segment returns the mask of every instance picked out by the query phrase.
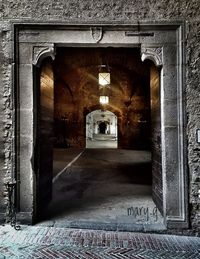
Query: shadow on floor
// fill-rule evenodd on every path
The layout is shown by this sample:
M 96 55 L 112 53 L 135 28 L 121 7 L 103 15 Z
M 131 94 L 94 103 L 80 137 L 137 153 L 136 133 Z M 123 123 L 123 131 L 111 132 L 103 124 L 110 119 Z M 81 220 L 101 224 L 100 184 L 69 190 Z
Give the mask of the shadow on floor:
M 103 150 L 87 149 L 79 159 L 70 167 L 64 172 L 54 184 L 53 200 L 45 212 L 43 212 L 43 220 L 52 220 L 58 224 L 64 221 L 66 224 L 70 222 L 105 222 L 115 224 L 118 222 L 125 224 L 131 220 L 127 215 L 127 209 L 131 207 L 146 208 L 153 210 L 155 206 L 151 197 L 151 157 L 150 153 L 146 151 L 118 150 L 107 149 Z

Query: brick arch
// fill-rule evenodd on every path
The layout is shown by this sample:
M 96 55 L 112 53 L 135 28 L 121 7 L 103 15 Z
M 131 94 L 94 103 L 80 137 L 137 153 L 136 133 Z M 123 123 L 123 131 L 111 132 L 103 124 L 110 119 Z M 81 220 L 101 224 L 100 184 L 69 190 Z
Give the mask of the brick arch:
M 103 105 L 98 104 L 96 105 L 95 105 L 88 107 L 84 110 L 84 114 L 83 112 L 84 117 L 86 116 L 93 111 L 98 110 L 107 110 L 113 113 L 119 118 L 121 118 L 121 116 L 122 116 L 120 111 L 116 109 L 115 109 L 111 106 L 110 105 L 106 105 L 106 107 L 101 106 Z

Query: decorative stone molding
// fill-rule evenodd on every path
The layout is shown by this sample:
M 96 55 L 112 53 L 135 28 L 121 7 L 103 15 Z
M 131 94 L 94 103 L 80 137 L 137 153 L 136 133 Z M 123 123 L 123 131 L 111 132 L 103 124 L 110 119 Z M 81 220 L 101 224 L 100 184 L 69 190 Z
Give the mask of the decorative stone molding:
M 102 27 L 92 27 L 90 28 L 91 32 L 91 35 L 93 39 L 95 42 L 96 43 L 100 42 L 103 37 L 103 31 Z
M 149 59 L 153 61 L 156 66 L 162 66 L 163 64 L 163 56 L 162 47 L 141 47 L 141 60 L 143 61 L 147 59 Z
M 40 66 L 43 59 L 47 57 L 51 57 L 53 61 L 55 58 L 55 49 L 54 44 L 45 44 L 47 45 L 38 46 L 34 46 L 33 49 L 33 65 L 35 65 L 39 67 Z

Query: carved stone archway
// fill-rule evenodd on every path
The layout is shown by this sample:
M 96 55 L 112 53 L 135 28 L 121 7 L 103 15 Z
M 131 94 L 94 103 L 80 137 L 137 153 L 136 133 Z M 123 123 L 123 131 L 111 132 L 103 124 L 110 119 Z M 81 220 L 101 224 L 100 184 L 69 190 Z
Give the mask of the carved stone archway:
M 109 46 L 116 47 L 139 47 L 141 50 L 141 60 L 149 59 L 153 61 L 155 65 L 161 67 L 160 97 L 161 119 L 161 150 L 163 190 L 162 209 L 167 228 L 184 228 L 188 226 L 187 176 L 186 165 L 185 130 L 184 99 L 184 45 L 183 24 L 179 23 L 170 24 L 168 23 L 141 23 L 139 33 L 137 23 L 128 25 L 113 24 L 95 25 L 74 25 L 52 24 L 45 25 L 41 24 L 27 24 L 22 26 L 19 24 L 14 25 L 15 41 L 15 51 L 16 65 L 15 98 L 19 101 L 17 105 L 16 116 L 16 143 L 14 152 L 16 156 L 16 174 L 20 179 L 20 183 L 18 186 L 18 198 L 17 196 L 19 210 L 18 217 L 25 221 L 30 223 L 34 221 L 35 208 L 34 204 L 36 195 L 36 173 L 34 169 L 34 160 L 37 136 L 34 130 L 35 124 L 34 115 L 37 111 L 35 104 L 34 74 L 35 66 L 40 66 L 43 59 L 48 56 L 54 58 L 56 47 L 74 47 L 78 46 L 103 47 Z

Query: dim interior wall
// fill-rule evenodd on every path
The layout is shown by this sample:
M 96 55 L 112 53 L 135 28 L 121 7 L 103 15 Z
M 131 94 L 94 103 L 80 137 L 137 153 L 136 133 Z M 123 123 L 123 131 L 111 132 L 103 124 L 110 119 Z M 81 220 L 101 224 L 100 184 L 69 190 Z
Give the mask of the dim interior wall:
M 106 49 L 89 49 L 85 48 L 79 49 L 68 48 L 64 49 L 57 49 L 57 55 L 54 66 L 55 68 L 55 127 L 57 146 L 65 145 L 75 147 L 85 147 L 86 115 L 91 111 L 98 109 L 103 109 L 111 111 L 118 114 L 119 119 L 118 123 L 119 139 L 119 145 L 121 148 L 146 149 L 150 149 L 150 122 L 149 67 L 141 62 L 139 49 L 123 49 L 118 48 L 114 49 L 110 48 Z M 111 83 L 109 89 L 100 89 L 97 81 L 98 77 L 99 67 L 102 63 L 107 63 L 110 68 L 111 78 Z M 100 106 L 99 101 L 99 95 L 108 94 L 109 98 L 109 105 Z
M 38 216 L 51 199 L 52 193 L 52 186 L 53 164 L 53 145 L 54 133 L 53 128 L 54 130 L 54 78 L 52 66 L 48 58 L 41 64 L 40 79 L 39 91 L 38 93 L 39 97 L 38 114 L 37 112 L 38 120 L 38 130 L 37 135 L 38 151 L 38 158 L 39 168 L 37 172 L 37 204 Z
M 150 82 L 151 116 L 151 136 L 152 158 L 152 176 L 153 174 L 152 183 L 152 196 L 160 211 L 163 212 L 163 184 L 162 180 L 163 178 L 162 174 L 161 147 L 161 124 L 160 103 L 160 74 L 158 68 L 156 68 L 154 64 L 151 65 L 150 74 Z

